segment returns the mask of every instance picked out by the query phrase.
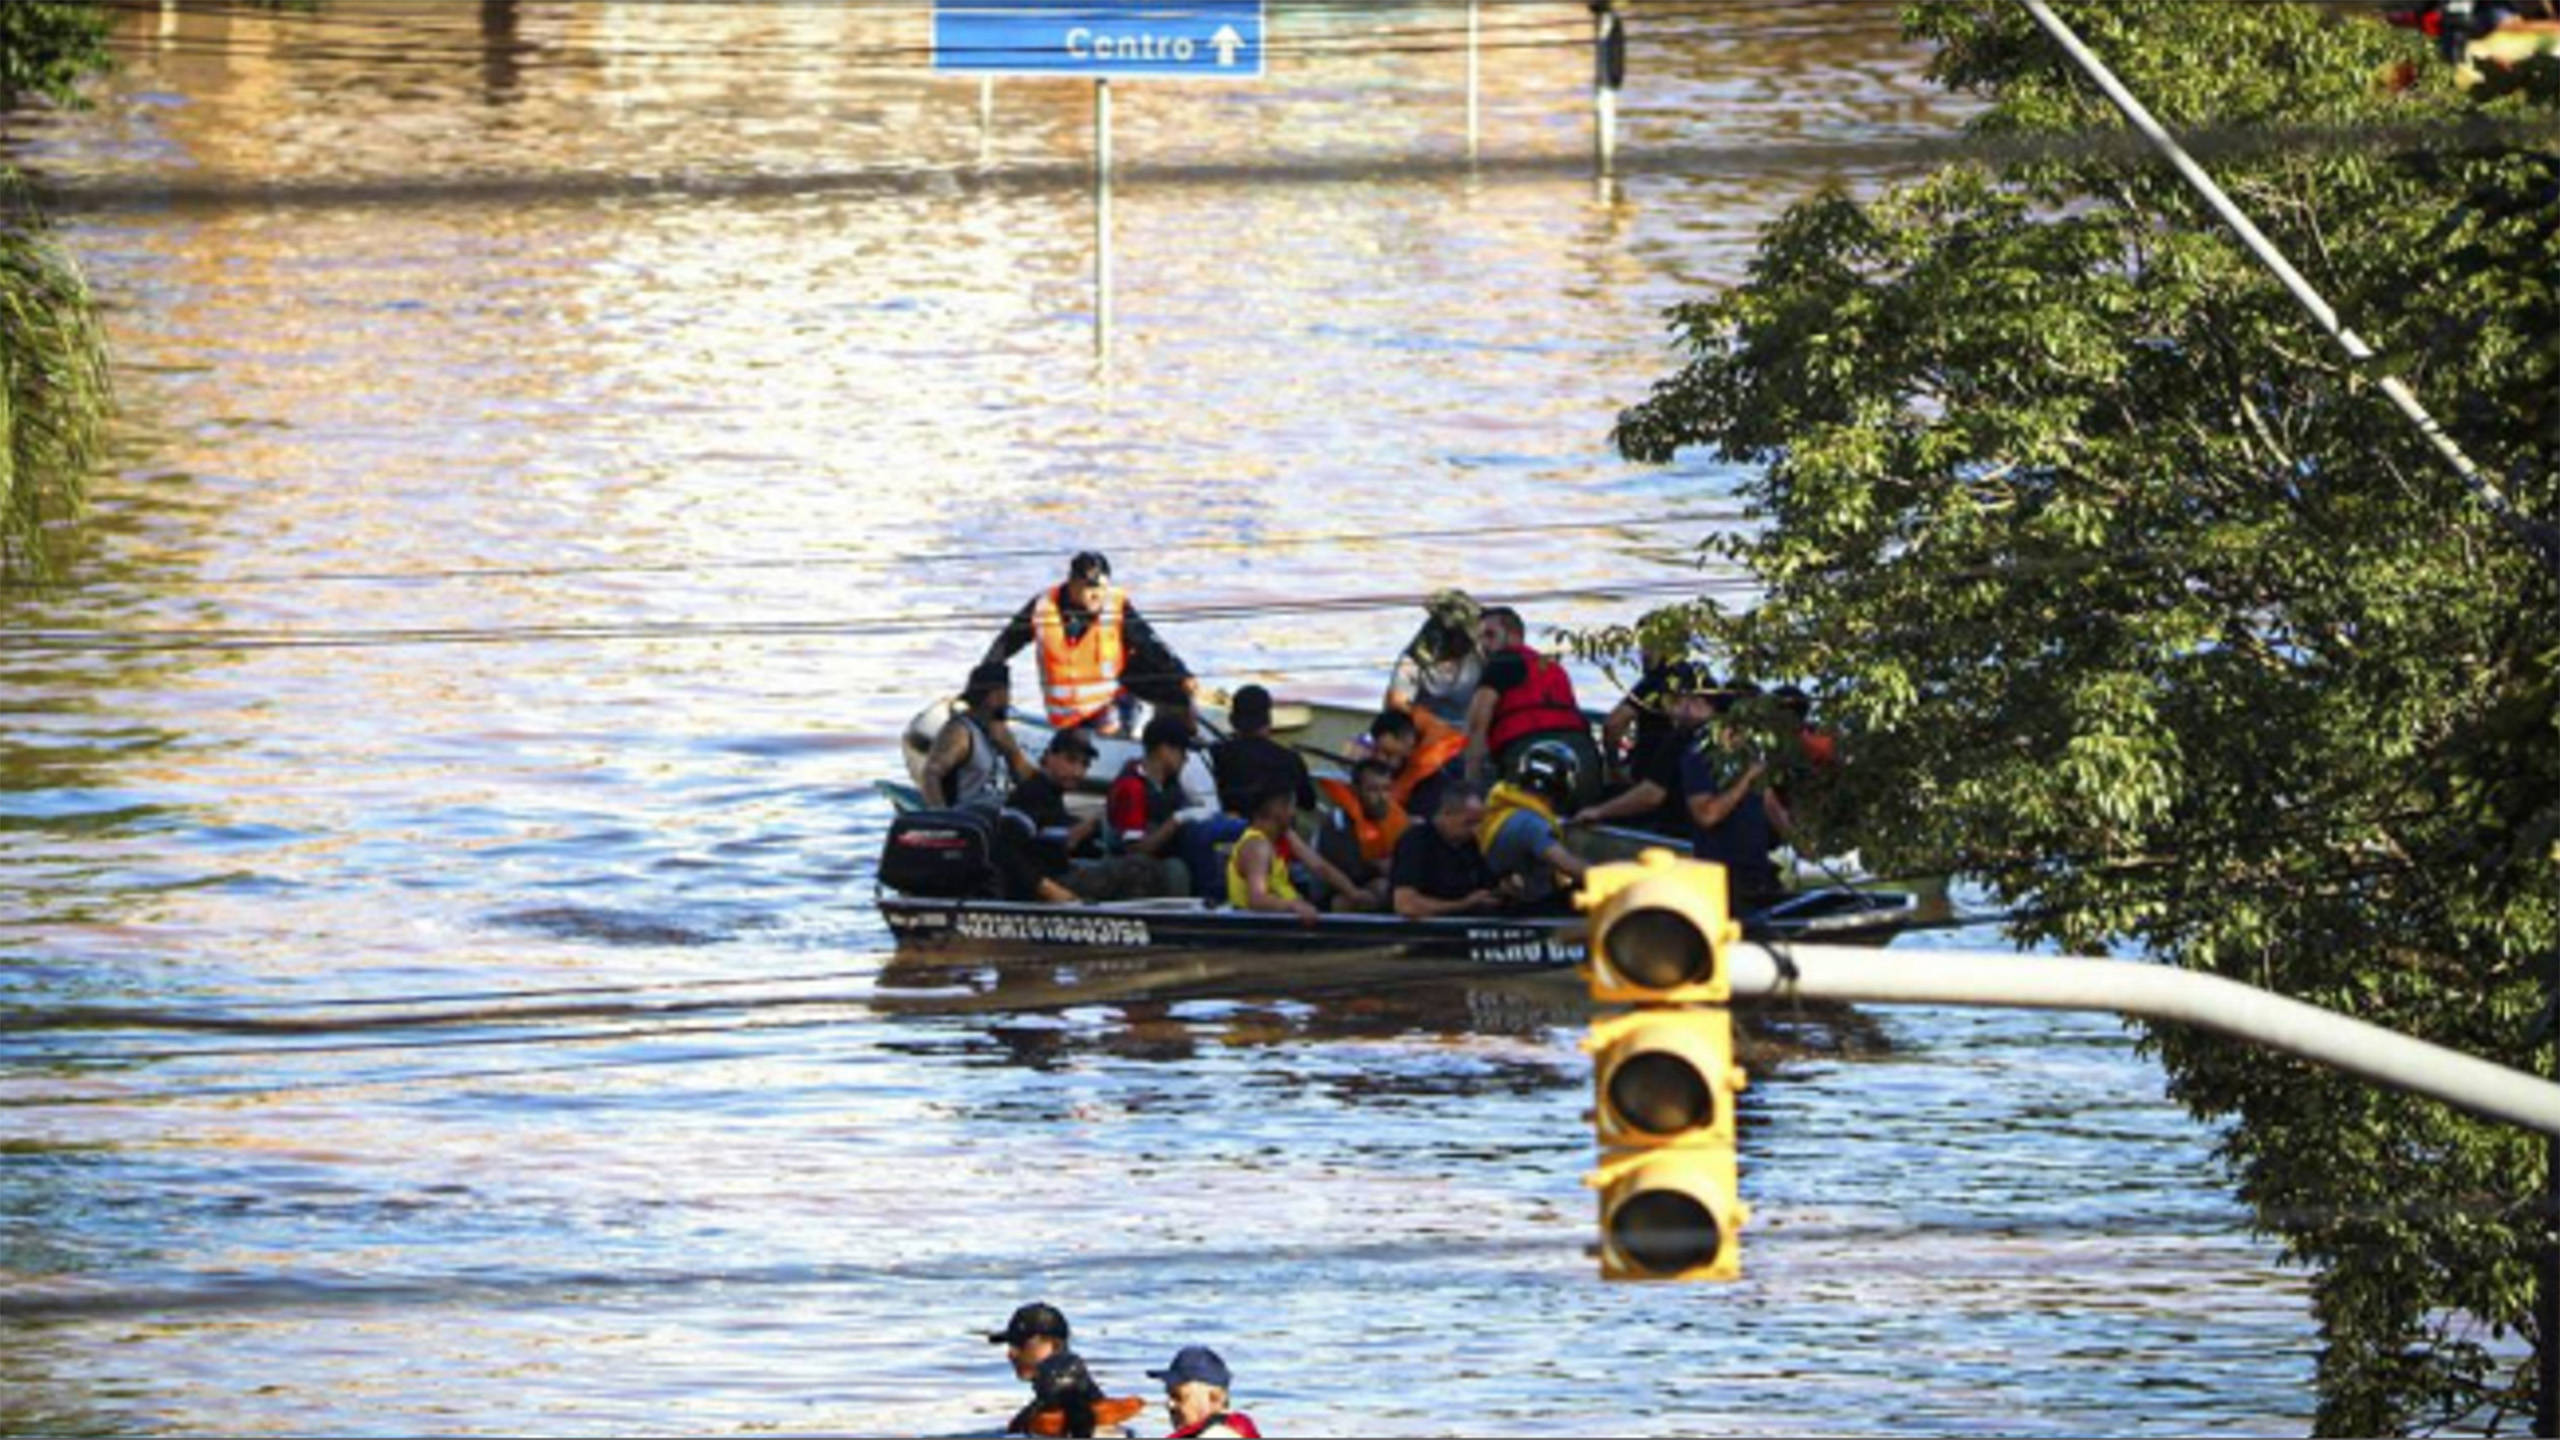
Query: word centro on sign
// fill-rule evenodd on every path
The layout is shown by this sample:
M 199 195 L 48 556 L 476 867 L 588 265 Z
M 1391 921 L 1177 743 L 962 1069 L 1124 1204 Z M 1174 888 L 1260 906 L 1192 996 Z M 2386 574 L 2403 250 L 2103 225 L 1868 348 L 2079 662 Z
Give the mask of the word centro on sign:
M 1126 63 L 1189 63 L 1200 55 L 1200 41 L 1188 35 L 1166 36 L 1148 32 L 1122 33 L 1098 31 L 1083 25 L 1066 30 L 1063 41 L 1067 54 L 1077 62 Z M 1220 46 L 1220 64 L 1231 64 L 1235 44 L 1232 38 Z

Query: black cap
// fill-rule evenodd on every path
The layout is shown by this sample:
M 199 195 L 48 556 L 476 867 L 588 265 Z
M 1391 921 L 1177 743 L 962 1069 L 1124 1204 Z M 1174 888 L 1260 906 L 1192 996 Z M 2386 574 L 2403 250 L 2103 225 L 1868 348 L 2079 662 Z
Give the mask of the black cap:
M 987 1334 L 988 1342 L 1015 1345 L 1036 1337 L 1053 1338 L 1064 1344 L 1069 1338 L 1069 1324 L 1063 1313 L 1053 1306 L 1042 1302 L 1033 1302 L 1019 1307 L 1013 1314 L 1004 1330 Z
M 1046 752 L 1081 757 L 1089 762 L 1097 756 L 1097 746 L 1081 727 L 1072 727 L 1055 732 L 1046 748 Z
M 975 701 L 993 690 L 1010 688 L 1009 667 L 999 661 L 976 665 L 972 670 L 962 696 L 965 701 Z
M 1108 579 L 1112 573 L 1109 561 L 1102 553 L 1094 551 L 1083 551 L 1074 556 L 1070 563 L 1068 577 L 1071 581 L 1094 582 Z
M 1160 715 L 1151 718 L 1142 731 L 1141 740 L 1143 749 L 1151 751 L 1162 746 L 1172 746 L 1188 750 L 1193 745 L 1194 731 L 1187 721 L 1177 716 Z
M 1688 695 L 1705 695 L 1714 693 L 1718 687 L 1709 667 L 1692 660 L 1678 660 L 1665 665 L 1661 671 L 1661 694 L 1672 699 Z
M 1272 698 L 1266 688 L 1256 684 L 1248 684 L 1235 691 L 1229 707 L 1229 718 L 1232 725 L 1240 729 L 1257 730 L 1268 727 L 1272 720 Z

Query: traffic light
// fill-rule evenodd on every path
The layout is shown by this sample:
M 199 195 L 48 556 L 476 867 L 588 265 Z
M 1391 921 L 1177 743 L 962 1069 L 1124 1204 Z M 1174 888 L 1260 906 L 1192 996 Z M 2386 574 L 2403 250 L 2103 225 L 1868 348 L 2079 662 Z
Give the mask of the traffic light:
M 1595 867 L 1587 877 L 1581 901 L 1588 913 L 1589 980 L 1595 1002 L 1634 1007 L 1596 1020 L 1583 1048 L 1594 1056 L 1594 1126 L 1602 1158 L 1587 1182 L 1598 1192 L 1604 1278 L 1666 1280 L 1733 1279 L 1739 1275 L 1739 1232 L 1748 1215 L 1739 1197 L 1734 1099 L 1748 1078 L 1735 1062 L 1726 949 L 1741 933 L 1729 912 L 1724 868 L 1653 850 L 1636 862 Z

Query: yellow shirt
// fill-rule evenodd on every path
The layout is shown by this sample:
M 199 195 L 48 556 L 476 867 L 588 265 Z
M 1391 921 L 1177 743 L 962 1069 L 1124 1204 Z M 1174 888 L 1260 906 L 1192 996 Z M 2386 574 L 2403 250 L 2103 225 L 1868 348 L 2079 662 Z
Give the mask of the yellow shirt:
M 1266 882 L 1267 893 L 1276 898 L 1293 902 L 1300 899 L 1288 876 L 1285 839 L 1266 835 L 1271 844 L 1271 853 Z M 1236 909 L 1249 909 L 1251 904 L 1247 875 L 1242 866 L 1244 838 L 1240 837 L 1230 853 L 1227 869 L 1227 891 L 1229 904 Z M 1246 832 L 1248 836 L 1266 833 L 1254 826 Z

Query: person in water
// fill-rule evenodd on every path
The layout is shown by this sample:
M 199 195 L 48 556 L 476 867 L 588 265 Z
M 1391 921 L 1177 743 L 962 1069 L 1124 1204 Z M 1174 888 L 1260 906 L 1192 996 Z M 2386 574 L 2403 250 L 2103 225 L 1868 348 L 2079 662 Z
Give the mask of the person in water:
M 1167 1413 L 1174 1427 L 1168 1440 L 1259 1440 L 1261 1433 L 1250 1416 L 1231 1409 L 1232 1374 L 1224 1361 L 1208 1346 L 1184 1346 L 1165 1369 L 1147 1371 L 1148 1377 L 1163 1381 L 1167 1396 Z

